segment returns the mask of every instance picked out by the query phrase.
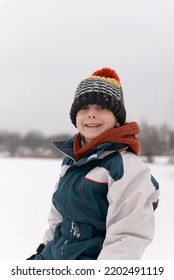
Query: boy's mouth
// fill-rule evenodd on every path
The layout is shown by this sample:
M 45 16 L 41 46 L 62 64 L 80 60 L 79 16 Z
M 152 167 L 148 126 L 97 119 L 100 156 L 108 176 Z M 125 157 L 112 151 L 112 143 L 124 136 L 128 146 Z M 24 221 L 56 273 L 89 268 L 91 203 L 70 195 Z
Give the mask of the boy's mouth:
M 103 124 L 95 123 L 88 123 L 90 124 L 85 124 L 86 127 L 93 128 L 99 127 Z

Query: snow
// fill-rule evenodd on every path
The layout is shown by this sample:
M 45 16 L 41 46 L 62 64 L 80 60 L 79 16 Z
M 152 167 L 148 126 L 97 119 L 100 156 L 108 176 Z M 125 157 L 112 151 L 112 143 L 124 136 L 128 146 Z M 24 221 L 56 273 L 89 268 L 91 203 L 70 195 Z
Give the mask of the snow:
M 0 207 L 1 205 L 0 218 L 1 223 L 0 232 L 0 260 L 24 260 L 31 255 L 42 241 L 43 233 L 47 227 L 47 219 L 50 208 L 52 194 L 54 190 L 54 186 L 59 177 L 61 161 L 56 159 L 33 159 L 11 158 L 0 158 L 0 168 L 1 172 L 0 179 L 1 190 L 0 199 Z M 174 259 L 174 241 L 173 243 L 174 230 L 172 214 L 174 213 L 174 205 L 173 201 L 174 191 L 173 187 L 174 177 L 174 165 L 168 164 L 166 158 L 158 158 L 156 162 L 150 165 L 153 174 L 160 184 L 160 203 L 158 208 L 155 213 L 156 219 L 156 231 L 154 239 L 152 243 L 146 250 L 142 259 L 152 260 L 169 259 Z

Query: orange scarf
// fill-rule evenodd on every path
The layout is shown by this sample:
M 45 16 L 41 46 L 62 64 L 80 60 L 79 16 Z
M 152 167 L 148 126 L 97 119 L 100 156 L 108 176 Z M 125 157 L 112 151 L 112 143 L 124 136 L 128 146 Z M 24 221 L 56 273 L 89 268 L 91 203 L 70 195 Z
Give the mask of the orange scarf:
M 140 141 L 134 136 L 140 132 L 137 122 L 132 122 L 130 123 L 125 123 L 124 125 L 107 131 L 97 137 L 88 144 L 82 147 L 81 144 L 81 134 L 79 133 L 75 136 L 74 145 L 74 154 L 77 160 L 78 160 L 91 149 L 99 145 L 107 142 L 116 143 L 123 143 L 127 145 L 131 149 L 134 154 L 138 155 L 140 148 Z

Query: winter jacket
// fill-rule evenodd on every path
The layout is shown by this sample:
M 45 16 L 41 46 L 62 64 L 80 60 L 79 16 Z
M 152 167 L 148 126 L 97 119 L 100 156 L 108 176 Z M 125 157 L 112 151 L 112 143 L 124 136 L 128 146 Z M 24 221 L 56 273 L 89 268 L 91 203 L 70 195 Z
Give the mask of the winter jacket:
M 158 184 L 151 174 L 150 170 L 146 164 L 142 162 L 140 158 L 132 152 L 130 144 L 106 141 L 85 152 L 78 160 L 74 148 L 75 139 L 73 138 L 67 141 L 54 142 L 55 146 L 66 155 L 63 161 L 61 169 L 60 180 L 56 185 L 56 189 L 52 199 L 53 204 L 49 216 L 49 222 L 50 226 L 45 233 L 43 241 L 46 246 L 41 253 L 36 256 L 36 259 L 67 259 L 71 260 L 96 259 L 118 259 L 122 260 L 127 259 L 140 259 L 145 249 L 153 239 L 155 227 L 154 222 L 154 210 L 158 204 L 159 188 Z

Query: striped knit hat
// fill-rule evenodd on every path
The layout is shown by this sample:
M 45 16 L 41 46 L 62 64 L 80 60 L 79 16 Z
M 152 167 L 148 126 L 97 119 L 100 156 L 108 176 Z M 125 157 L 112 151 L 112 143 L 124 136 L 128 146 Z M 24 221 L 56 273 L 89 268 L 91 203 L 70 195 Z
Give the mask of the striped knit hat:
M 96 71 L 89 77 L 83 80 L 78 86 L 75 94 L 74 99 L 70 112 L 70 117 L 72 122 L 76 127 L 76 116 L 78 111 L 84 107 L 88 105 L 96 104 L 108 109 L 113 112 L 118 122 L 122 125 L 125 123 L 126 115 L 126 111 L 124 105 L 123 93 L 119 78 L 115 71 L 109 68 L 104 68 Z

